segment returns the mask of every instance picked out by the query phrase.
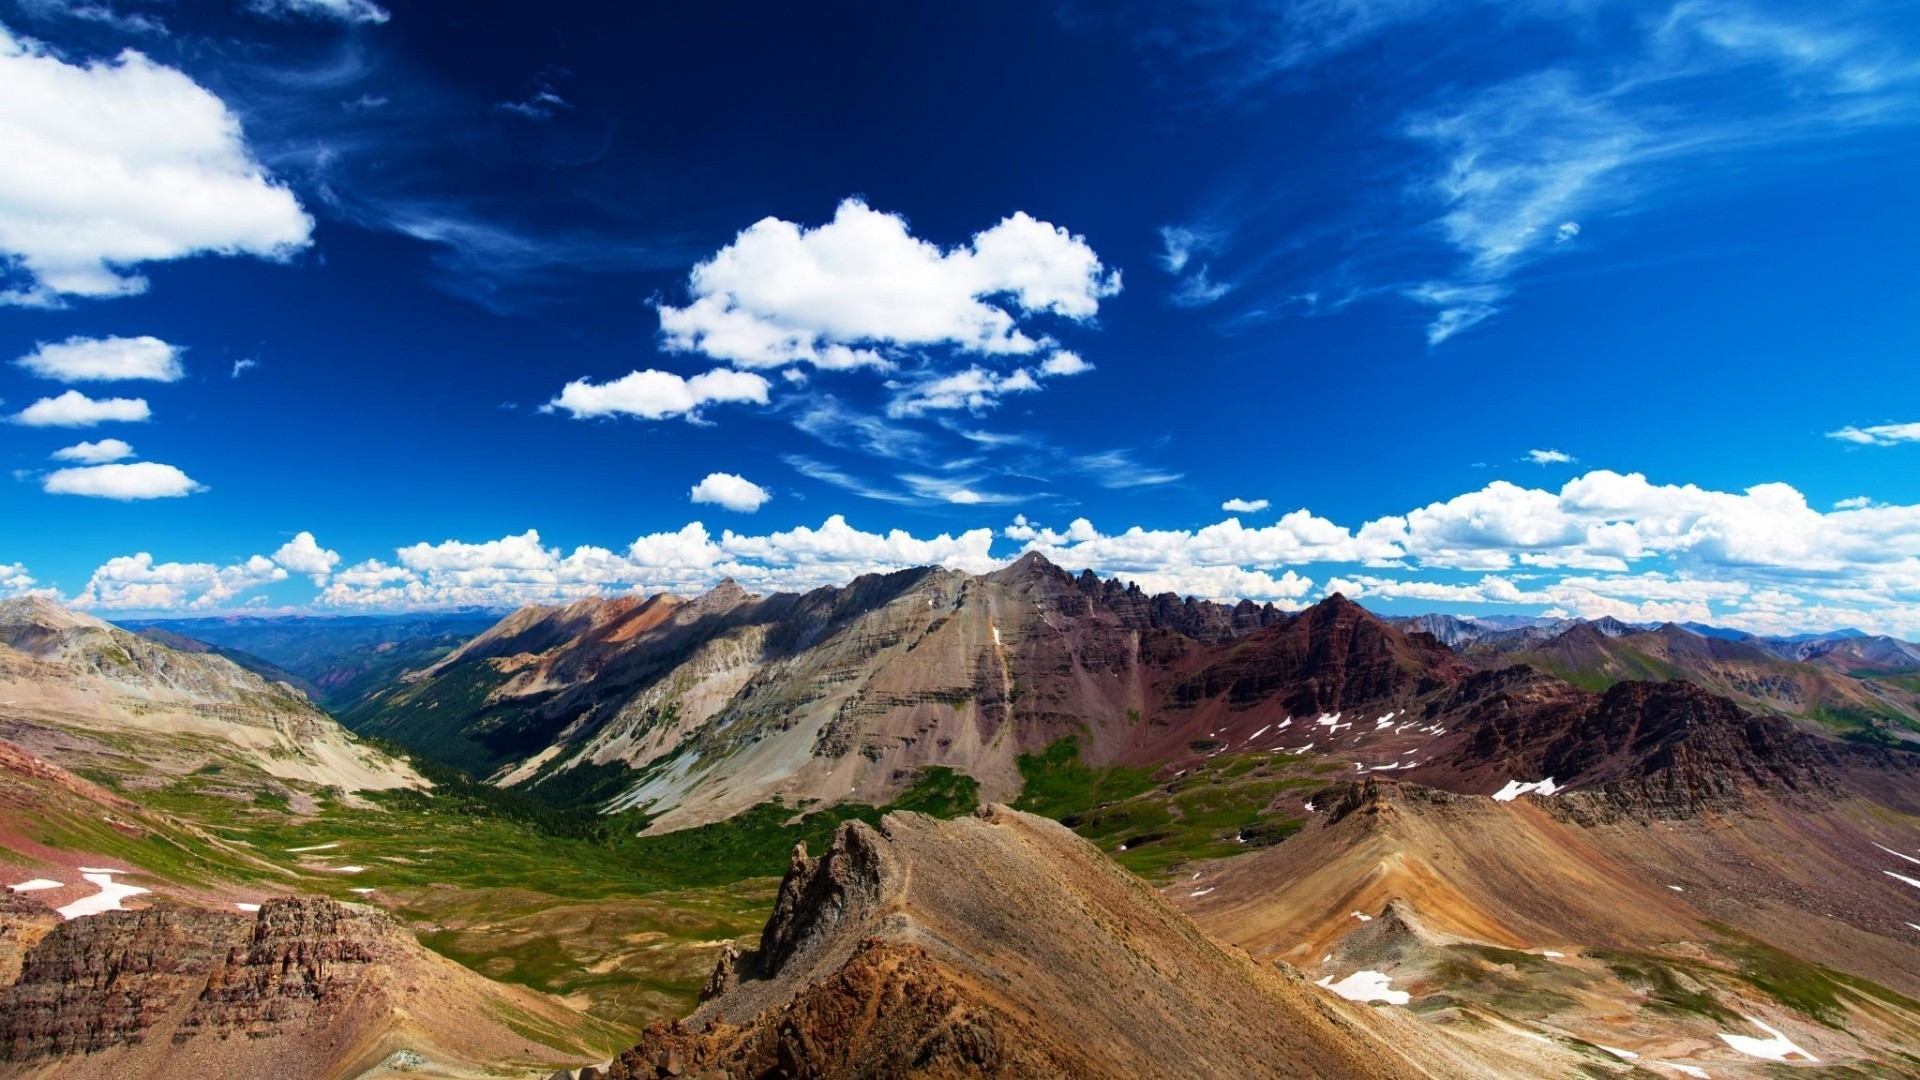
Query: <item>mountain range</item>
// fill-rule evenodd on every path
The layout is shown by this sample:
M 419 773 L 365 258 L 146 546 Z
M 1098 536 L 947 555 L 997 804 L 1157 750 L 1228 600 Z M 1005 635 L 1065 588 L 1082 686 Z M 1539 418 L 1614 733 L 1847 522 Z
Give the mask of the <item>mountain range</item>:
M 1854 634 L 1790 641 L 1612 622 L 1498 626 L 1475 620 L 1384 620 L 1337 594 L 1301 612 L 1154 595 L 1029 556 L 991 575 L 922 567 L 801 594 L 752 595 L 729 582 L 699 597 L 627 597 L 523 608 L 465 636 L 432 620 L 359 626 L 300 651 L 293 626 L 271 659 L 176 624 L 133 634 L 34 600 L 0 609 L 6 683 L 36 704 L 0 706 L 1 857 L 28 886 L 0 916 L 0 1034 L 0 1074 L 62 1075 L 125 1060 L 164 1076 L 273 1061 L 301 1076 L 546 1070 L 587 1059 L 613 1076 L 1541 1076 L 1633 1074 L 1741 1077 L 1820 1065 L 1844 1075 L 1920 1075 L 1920 705 L 1901 643 Z M 66 957 L 177 940 L 182 925 L 148 913 L 220 911 L 218 941 L 248 933 L 233 904 L 370 929 L 364 966 L 315 991 L 319 1020 L 280 1022 L 270 994 L 222 1014 L 256 1057 L 211 1054 L 188 1020 L 233 997 L 219 968 L 180 952 L 180 978 L 127 992 L 139 1025 L 73 1013 L 89 968 Z M 323 713 L 295 681 L 367 648 L 408 657 Z M 136 883 L 105 912 L 56 925 L 48 912 Z M 45 1032 L 102 1031 L 84 1046 Z

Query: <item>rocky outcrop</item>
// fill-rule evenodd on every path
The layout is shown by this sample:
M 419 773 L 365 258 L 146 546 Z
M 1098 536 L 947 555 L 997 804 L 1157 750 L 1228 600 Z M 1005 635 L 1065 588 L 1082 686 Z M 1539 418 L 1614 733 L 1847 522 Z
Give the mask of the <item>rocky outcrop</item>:
M 383 912 L 316 896 L 268 900 L 255 915 L 168 906 L 104 913 L 59 924 L 29 949 L 18 981 L 0 992 L 0 1063 L 40 1074 L 196 1079 L 211 1076 L 280 1077 L 359 1075 L 383 1059 L 462 1063 L 465 1068 L 578 1060 L 588 1055 L 570 1036 L 589 1022 L 541 996 L 494 984 L 425 949 Z M 529 1041 L 506 1018 L 554 1040 L 551 1046 Z
M 0 996 L 0 1060 L 20 1062 L 65 1055 L 93 1053 L 116 1046 L 169 1037 L 184 1010 L 192 1008 L 210 978 L 244 936 L 251 920 L 238 915 L 193 909 L 156 908 L 108 913 L 62 923 L 27 953 L 19 979 Z
M 314 897 L 269 900 L 255 916 L 170 907 L 106 913 L 61 924 L 29 951 L 19 980 L 0 997 L 0 1060 L 17 1061 L 95 1051 L 156 1037 L 183 1043 L 199 1036 L 264 1038 L 333 1023 L 348 1007 L 364 1006 L 378 968 L 397 963 L 417 944 L 384 913 Z
M 773 1077 L 1160 1077 L 1164 1076 L 1335 1077 L 1466 1076 L 1470 1071 L 1433 1051 L 1432 1037 L 1407 1019 L 1348 1005 L 1292 973 L 1213 943 L 1151 888 L 1054 823 L 990 805 L 972 818 L 942 821 L 914 814 L 891 814 L 875 828 L 849 823 L 818 860 L 797 853 L 757 952 L 723 961 L 708 1000 L 688 1020 L 655 1025 L 611 1067 L 617 1080 L 686 1076 Z
M 204 1033 L 224 1035 L 243 1033 L 252 1038 L 267 1037 L 284 1030 L 328 1026 L 363 994 L 385 992 L 374 985 L 380 973 L 403 961 L 408 952 L 419 947 L 402 927 L 376 909 L 345 905 L 318 896 L 272 900 L 262 907 L 245 939 L 230 946 L 182 1023 L 178 1040 Z
M 62 921 L 52 907 L 30 895 L 0 891 L 0 989 L 10 986 L 18 979 L 26 953 Z

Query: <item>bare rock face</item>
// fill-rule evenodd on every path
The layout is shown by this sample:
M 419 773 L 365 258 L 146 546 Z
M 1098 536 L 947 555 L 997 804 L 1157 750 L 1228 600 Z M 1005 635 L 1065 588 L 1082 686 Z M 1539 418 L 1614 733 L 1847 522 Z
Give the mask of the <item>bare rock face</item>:
M 25 954 L 61 922 L 59 915 L 49 905 L 29 895 L 0 892 L 0 989 L 11 986 L 19 977 Z
M 837 928 L 843 922 L 877 908 L 899 869 L 883 848 L 880 834 L 862 822 L 851 822 L 839 832 L 826 853 L 818 859 L 809 858 L 804 843 L 795 848 L 773 912 L 763 932 L 760 948 L 742 958 L 741 967 L 749 977 L 768 977 L 777 972 L 792 956 Z
M 1549 776 L 1585 794 L 1566 803 L 1601 817 L 1624 815 L 1640 818 L 1687 817 L 1705 810 L 1737 806 L 1752 793 L 1821 803 L 1841 792 L 1836 752 L 1823 741 L 1799 732 L 1785 719 L 1749 713 L 1730 700 L 1683 681 L 1619 683 L 1601 695 L 1579 691 L 1521 666 L 1474 675 L 1445 706 L 1462 708 L 1454 723 L 1464 737 L 1443 767 L 1465 772 L 1480 771 L 1530 781 Z
M 1244 707 L 1277 696 L 1291 716 L 1309 716 L 1378 703 L 1400 701 L 1443 688 L 1468 676 L 1469 668 L 1433 636 L 1423 632 L 1402 634 L 1338 594 L 1302 613 L 1258 630 L 1235 643 L 1222 657 L 1172 688 L 1172 701 L 1189 704 L 1224 694 L 1232 705 Z
M 323 897 L 294 897 L 264 903 L 246 940 L 230 946 L 223 962 L 210 977 L 176 1039 L 190 1038 L 200 1032 L 227 1034 L 241 1032 L 257 1038 L 290 1028 L 325 1026 L 334 1021 L 353 999 L 370 988 L 376 969 L 399 962 L 413 941 L 403 928 L 377 910 L 343 905 Z
M 378 993 L 376 969 L 399 959 L 412 942 L 404 930 L 380 912 L 346 906 L 324 898 L 302 897 L 268 901 L 254 917 L 195 909 L 157 907 L 145 910 L 109 912 L 60 924 L 28 951 L 18 981 L 0 993 L 0 1060 L 17 1062 L 98 1051 L 158 1037 L 182 1044 L 201 1036 L 261 1038 L 330 1024 L 365 993 Z
M 152 908 L 138 911 L 117 911 L 67 922 L 54 929 L 27 954 L 18 981 L 0 994 L 0 1060 L 19 1062 L 64 1055 L 89 1053 L 166 1034 L 182 1010 L 190 1007 L 231 948 L 243 939 L 250 921 L 243 916 L 192 909 Z

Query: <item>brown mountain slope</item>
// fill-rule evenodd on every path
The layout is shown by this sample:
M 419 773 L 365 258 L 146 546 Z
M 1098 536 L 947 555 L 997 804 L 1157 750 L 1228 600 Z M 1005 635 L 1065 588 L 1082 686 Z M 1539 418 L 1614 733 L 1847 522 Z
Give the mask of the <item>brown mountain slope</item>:
M 1820 811 L 1768 799 L 1664 822 L 1612 817 L 1581 804 L 1604 796 L 1573 793 L 1504 802 L 1369 779 L 1325 800 L 1301 833 L 1269 850 L 1199 868 L 1194 878 L 1166 890 L 1202 927 L 1260 958 L 1278 958 L 1335 981 L 1366 969 L 1386 976 L 1415 1012 L 1436 1017 L 1463 1004 L 1492 1012 L 1545 1038 L 1607 1046 L 1704 1070 L 1713 1077 L 1765 1075 L 1766 1062 L 1735 1050 L 1719 1034 L 1757 1035 L 1741 1018 L 1759 1017 L 1821 1061 L 1893 1076 L 1920 1063 L 1899 1056 L 1920 1034 L 1920 932 L 1912 929 L 1913 889 L 1884 872 L 1904 865 L 1897 851 L 1920 849 L 1920 822 L 1850 798 Z
M 234 779 L 283 780 L 355 791 L 420 785 L 422 781 L 408 766 L 364 745 L 292 687 L 268 681 L 217 654 L 181 652 L 38 598 L 0 601 L 0 736 L 58 765 L 120 775 L 133 785 L 147 786 L 210 767 Z
M 544 1075 L 558 1063 L 584 1056 L 567 1038 L 580 1019 L 535 994 L 489 982 L 422 947 L 380 911 L 317 898 L 271 900 L 254 916 L 176 907 L 105 913 L 60 924 L 27 950 L 17 979 L 0 991 L 0 1075 L 27 1077 L 349 1077 L 400 1072 L 423 1076 Z
M 994 806 L 969 819 L 942 821 L 911 814 L 889 815 L 877 830 L 849 823 L 818 860 L 797 853 L 758 950 L 724 962 L 710 985 L 710 997 L 690 1021 L 655 1027 L 613 1066 L 615 1078 L 697 1075 L 828 1077 L 937 1076 L 1064 1077 L 1373 1077 L 1538 1075 L 1572 1066 L 1565 1053 L 1504 1049 L 1498 1032 L 1465 1043 L 1405 1016 L 1352 1005 L 1282 967 L 1259 963 L 1213 942 L 1151 890 L 1055 823 Z

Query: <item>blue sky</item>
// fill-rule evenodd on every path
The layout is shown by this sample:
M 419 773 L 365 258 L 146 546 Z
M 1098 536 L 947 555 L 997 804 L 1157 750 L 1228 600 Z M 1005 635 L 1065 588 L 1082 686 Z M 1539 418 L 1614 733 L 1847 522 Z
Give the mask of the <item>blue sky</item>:
M 377 4 L 369 0 L 0 0 L 0 452 L 0 585 L 111 612 L 503 606 L 599 592 L 697 590 L 729 574 L 757 589 L 805 587 L 920 561 L 984 570 L 1031 548 L 1157 589 L 1303 605 L 1336 588 L 1382 610 L 1521 611 L 1707 620 L 1765 631 L 1857 626 L 1920 636 L 1920 204 L 1920 15 L 1908 4 L 1342 2 L 827 6 Z

